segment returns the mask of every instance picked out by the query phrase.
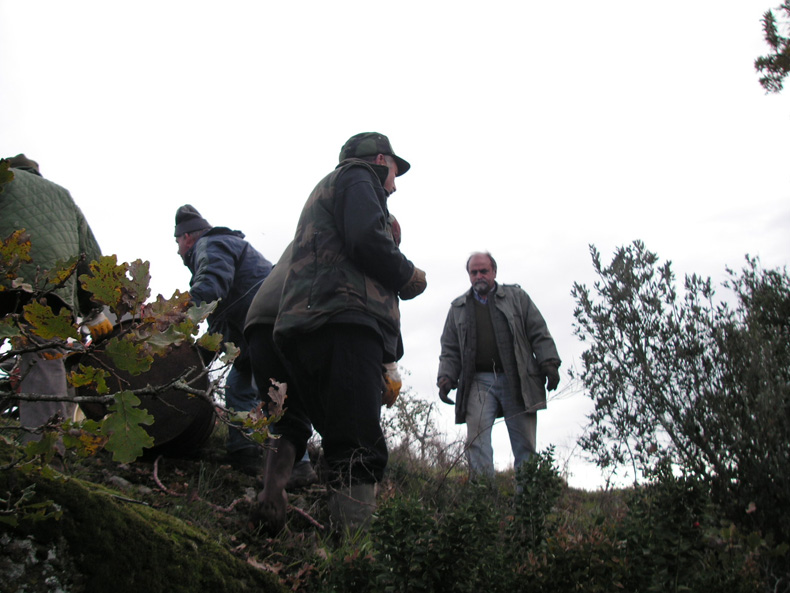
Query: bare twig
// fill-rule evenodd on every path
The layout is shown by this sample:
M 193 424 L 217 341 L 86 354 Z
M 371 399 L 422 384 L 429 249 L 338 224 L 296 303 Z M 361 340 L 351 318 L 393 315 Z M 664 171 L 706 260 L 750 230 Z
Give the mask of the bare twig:
M 196 494 L 192 494 L 194 495 L 190 498 L 190 502 L 202 502 L 211 508 L 216 511 L 225 513 L 232 512 L 237 505 L 245 499 L 243 498 L 239 498 L 232 501 L 227 507 L 223 507 L 210 502 L 202 498 Z M 160 454 L 154 462 L 153 476 L 154 480 L 158 487 L 166 493 L 178 497 L 186 497 L 186 494 L 178 493 L 166 487 L 161 481 L 158 476 L 158 466 L 159 460 L 163 457 Z
M 305 518 L 310 524 L 317 528 L 322 530 L 326 527 L 320 523 L 313 518 L 304 510 L 289 504 L 287 509 L 293 511 Z
M 212 386 L 207 390 L 199 390 L 189 385 L 185 378 L 190 373 L 196 370 L 195 367 L 189 367 L 177 377 L 166 383 L 155 387 L 150 385 L 129 391 L 136 396 L 157 396 L 172 389 L 178 390 L 205 400 L 215 406 L 212 396 L 214 391 Z M 76 396 L 29 393 L 22 392 L 12 394 L 15 399 L 27 401 L 65 401 L 79 404 L 83 403 L 114 404 L 116 394 L 91 396 Z
M 153 476 L 154 480 L 158 487 L 166 493 L 178 497 L 184 497 L 186 494 L 181 494 L 167 488 L 160 480 L 158 476 L 158 464 L 163 455 L 159 455 L 156 459 L 154 463 L 153 470 Z
M 228 513 L 227 512 L 232 512 L 236 505 L 244 500 L 244 498 L 238 498 L 232 501 L 227 507 L 223 507 L 202 499 L 200 497 L 196 497 L 196 500 L 200 500 L 216 511 Z
M 121 501 L 146 506 L 151 506 L 147 502 L 139 500 L 129 498 L 114 494 L 111 494 L 112 497 Z

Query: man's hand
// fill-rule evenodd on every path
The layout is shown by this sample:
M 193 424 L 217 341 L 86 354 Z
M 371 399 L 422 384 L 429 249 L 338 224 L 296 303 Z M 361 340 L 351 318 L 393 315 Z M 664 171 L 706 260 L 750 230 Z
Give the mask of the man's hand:
M 543 373 L 546 384 L 546 388 L 549 392 L 557 389 L 560 379 L 557 364 L 552 362 L 545 362 L 540 365 L 541 372 Z
M 85 325 L 88 329 L 93 340 L 109 335 L 113 330 L 113 326 L 103 312 L 100 313 L 88 321 L 85 322 Z
M 397 363 L 392 362 L 383 364 L 383 371 L 384 384 L 382 404 L 387 406 L 387 408 L 391 408 L 394 404 L 399 396 L 402 385 L 402 381 L 397 367 Z
M 442 401 L 450 405 L 455 405 L 455 402 L 451 399 L 448 396 L 449 391 L 453 389 L 452 382 L 449 377 L 443 376 L 438 379 L 437 384 L 439 388 L 439 396 Z
M 427 284 L 425 272 L 415 266 L 414 271 L 410 279 L 399 291 L 399 295 L 402 300 L 410 300 L 421 294 L 426 288 Z

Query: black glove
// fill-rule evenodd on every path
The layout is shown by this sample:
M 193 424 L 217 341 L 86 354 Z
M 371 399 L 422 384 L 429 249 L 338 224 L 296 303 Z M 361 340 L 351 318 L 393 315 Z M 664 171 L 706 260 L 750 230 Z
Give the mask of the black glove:
M 551 391 L 556 390 L 558 386 L 560 378 L 558 370 L 559 364 L 552 362 L 545 362 L 540 365 L 541 372 L 543 373 L 546 384 L 546 390 Z
M 452 386 L 452 382 L 447 376 L 443 376 L 438 379 L 437 384 L 439 388 L 439 396 L 442 402 L 452 405 L 455 405 L 455 402 L 451 399 L 448 396 L 449 391 L 455 388 Z

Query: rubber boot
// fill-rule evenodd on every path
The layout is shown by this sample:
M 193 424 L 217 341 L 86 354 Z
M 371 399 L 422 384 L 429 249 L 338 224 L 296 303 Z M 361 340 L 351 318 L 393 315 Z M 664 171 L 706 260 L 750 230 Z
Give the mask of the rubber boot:
M 376 507 L 375 484 L 365 483 L 330 491 L 328 504 L 332 521 L 336 527 L 350 534 L 366 528 Z
M 289 480 L 286 486 L 286 491 L 291 491 L 297 489 L 304 488 L 313 484 L 317 483 L 319 479 L 310 461 L 309 457 L 306 454 L 305 457 L 295 463 Z
M 268 450 L 263 479 L 263 488 L 257 497 L 257 504 L 251 515 L 251 519 L 254 525 L 259 525 L 269 534 L 273 536 L 279 533 L 285 526 L 288 500 L 285 487 L 290 477 L 296 455 L 295 446 L 289 441 L 281 438 L 277 441 L 276 449 Z

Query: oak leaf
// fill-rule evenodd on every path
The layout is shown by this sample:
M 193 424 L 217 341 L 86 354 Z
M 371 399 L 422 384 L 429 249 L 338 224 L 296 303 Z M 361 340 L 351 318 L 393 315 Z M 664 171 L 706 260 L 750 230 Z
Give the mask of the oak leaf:
M 10 162 L 6 159 L 2 159 L 0 162 L 0 194 L 4 190 L 3 186 L 8 183 L 14 179 L 14 173 L 10 169 Z
M 110 413 L 102 422 L 101 433 L 109 438 L 104 448 L 113 453 L 113 460 L 124 464 L 133 461 L 142 455 L 144 448 L 151 448 L 154 444 L 154 440 L 141 425 L 151 425 L 155 419 L 144 409 L 139 408 L 141 400 L 130 391 L 123 391 L 115 395 L 115 402 L 109 408 Z
M 108 341 L 105 351 L 118 369 L 126 371 L 133 375 L 137 375 L 146 372 L 150 369 L 153 362 L 153 357 L 150 352 L 150 347 L 145 343 L 134 342 L 128 335 L 122 338 L 114 337 Z
M 93 386 L 96 392 L 102 395 L 106 394 L 110 391 L 105 379 L 111 375 L 106 370 L 80 364 L 78 364 L 78 371 L 73 371 L 69 374 L 68 379 L 69 383 L 75 387 Z
M 47 284 L 56 287 L 62 286 L 76 271 L 81 260 L 81 256 L 75 256 L 66 261 L 58 260 L 53 267 L 46 272 L 46 278 Z
M 77 329 L 74 325 L 71 313 L 67 308 L 62 308 L 56 316 L 52 308 L 39 302 L 34 300 L 24 306 L 23 313 L 24 319 L 30 324 L 32 333 L 46 340 L 58 339 L 63 340 L 70 338 L 78 340 L 79 336 Z

